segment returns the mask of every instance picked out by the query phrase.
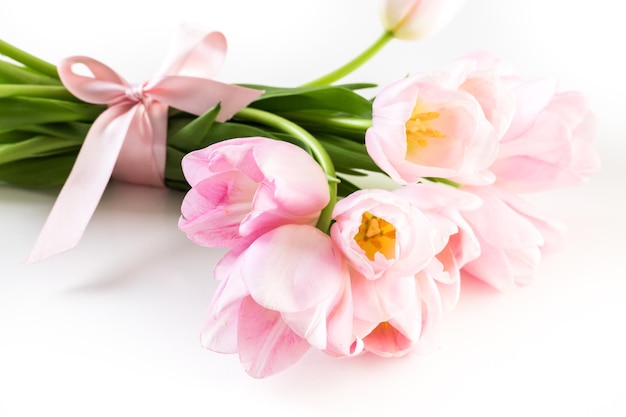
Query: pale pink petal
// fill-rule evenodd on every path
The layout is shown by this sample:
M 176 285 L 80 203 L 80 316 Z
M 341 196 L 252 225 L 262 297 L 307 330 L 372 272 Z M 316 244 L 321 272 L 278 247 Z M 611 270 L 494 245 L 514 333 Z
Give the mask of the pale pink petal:
M 474 76 L 469 78 L 462 83 L 460 88 L 470 93 L 479 103 L 486 117 L 495 129 L 498 136 L 502 137 L 510 125 L 513 116 L 515 105 L 514 99 L 511 91 L 503 86 L 500 78 L 493 74 L 485 73 L 480 76 Z
M 494 187 L 464 187 L 463 189 L 474 193 L 483 199 L 484 205 L 478 210 L 468 211 L 464 215 L 472 227 L 480 236 L 480 239 L 503 248 L 534 247 L 542 245 L 544 241 L 542 234 L 537 230 L 528 219 L 515 213 L 502 198 L 503 193 L 493 194 L 499 191 Z
M 405 133 L 405 127 L 401 124 L 393 124 L 386 121 L 378 122 L 376 129 L 368 129 L 366 133 L 365 140 L 366 148 L 368 153 L 375 163 L 396 182 L 400 184 L 409 184 L 417 182 L 421 176 L 409 172 L 403 168 L 406 151 L 406 141 L 390 141 L 386 138 L 393 137 L 402 137 Z M 398 171 L 402 171 L 403 175 Z
M 289 367 L 301 359 L 310 347 L 306 340 L 300 337 L 283 321 L 279 312 L 266 309 L 259 305 L 250 297 L 245 297 L 241 304 L 238 321 L 238 347 L 240 360 L 246 372 L 256 378 L 263 378 L 277 373 Z
M 406 77 L 393 82 L 380 91 L 376 97 L 377 106 L 373 109 L 373 113 L 376 117 L 394 121 L 398 119 L 406 121 L 410 116 L 415 105 L 415 101 L 419 93 L 419 85 L 414 81 L 421 76 L 415 75 L 414 76 Z
M 474 194 L 440 183 L 425 182 L 414 186 L 403 187 L 393 192 L 400 195 L 413 205 L 426 213 L 446 213 L 452 211 L 461 211 L 474 210 L 478 208 L 482 205 L 482 200 Z
M 250 148 L 259 144 L 263 138 L 246 138 L 245 142 L 241 139 L 232 139 L 225 141 L 219 142 L 208 147 L 191 152 L 184 157 L 181 163 L 185 178 L 191 187 L 219 172 L 231 171 L 240 166 L 245 169 L 245 174 L 253 181 L 260 182 L 263 178 L 261 172 L 256 168 L 254 164 L 241 164 L 237 161 L 249 160 Z
M 327 299 L 312 307 L 306 310 L 298 312 L 282 312 L 282 318 L 298 335 L 306 339 L 310 345 L 320 350 L 325 350 L 328 346 L 328 333 L 327 322 L 333 310 L 345 308 L 340 306 L 338 308 L 338 303 L 345 303 L 345 288 L 349 281 L 349 277 L 346 270 L 344 278 L 344 284 L 340 286 L 335 294 L 329 294 Z
M 416 277 L 418 291 L 421 302 L 421 325 L 422 323 L 420 337 L 416 347 L 417 351 L 422 353 L 435 351 L 439 346 L 439 326 L 442 320 L 443 310 L 442 298 L 440 292 L 442 286 L 431 279 L 425 274 L 421 274 Z
M 439 289 L 439 293 L 440 301 L 446 308 L 451 309 L 455 307 L 458 302 L 460 294 L 460 270 L 462 266 L 458 264 L 458 258 L 453 254 L 450 245 L 440 252 L 424 271 L 426 275 Z
M 353 319 L 354 315 L 353 300 L 351 286 L 351 281 L 347 279 L 344 284 L 341 298 L 328 316 L 327 324 L 328 338 L 327 352 L 333 355 L 350 356 L 361 354 L 363 347 L 362 340 L 355 338 Z
M 285 225 L 271 231 L 254 241 L 242 256 L 242 274 L 251 295 L 259 304 L 266 308 L 283 312 L 302 312 L 336 296 L 344 281 L 347 270 L 340 253 L 335 249 L 329 236 L 314 227 L 302 225 Z
M 281 316 L 285 323 L 299 336 L 303 338 L 313 347 L 319 350 L 325 350 L 327 347 L 327 333 L 326 320 L 329 308 L 329 303 L 323 303 L 306 310 L 299 312 L 281 313 Z
M 524 82 L 512 89 L 515 98 L 516 108 L 510 127 L 501 142 L 506 142 L 518 136 L 528 129 L 532 124 L 536 116 L 549 102 L 556 92 L 557 86 L 557 80 L 553 78 L 545 78 L 536 80 Z
M 513 125 L 502 141 L 497 159 L 491 169 L 497 177 L 497 186 L 516 192 L 536 192 L 558 187 L 581 184 L 585 182 L 588 176 L 598 171 L 600 167 L 600 159 L 592 144 L 596 134 L 595 118 L 589 108 L 589 103 L 583 95 L 577 92 L 555 93 L 549 83 L 548 82 L 522 83 L 515 88 L 518 98 L 516 114 L 517 125 Z
M 238 321 L 239 312 L 241 304 L 241 299 L 240 299 L 221 308 L 219 312 L 215 312 L 215 304 L 210 306 L 202 325 L 200 335 L 200 342 L 203 347 L 212 351 L 220 353 L 228 353 L 226 354 L 237 353 L 238 348 L 237 343 Z
M 412 350 L 414 345 L 421 337 L 423 323 L 422 312 L 422 300 L 418 288 L 414 288 L 413 299 L 411 303 L 407 304 L 406 308 L 397 314 L 388 321 L 394 328 L 408 339 L 412 341 L 412 345 L 404 351 L 398 351 L 396 355 L 407 353 Z
M 407 353 L 413 346 L 413 341 L 409 339 L 389 323 L 387 322 L 383 322 L 373 329 L 367 336 L 363 338 L 364 346 L 365 350 L 383 357 L 388 357 L 401 356 Z
M 450 310 L 456 307 L 460 297 L 461 287 L 461 266 L 457 266 L 453 269 L 448 266 L 445 267 L 450 269 L 449 273 L 450 277 L 448 281 L 437 278 L 439 277 L 433 277 L 438 289 L 440 301 L 443 307 Z
M 179 221 L 179 228 L 195 243 L 202 246 L 215 247 L 226 247 L 234 245 L 240 237 L 239 228 L 241 222 L 250 211 L 252 199 L 257 187 L 256 183 L 252 182 L 249 178 L 237 172 L 230 171 L 215 175 L 209 180 L 201 181 L 185 195 L 181 208 L 182 215 Z
M 270 189 L 278 205 L 296 214 L 305 215 L 326 206 L 329 200 L 329 195 L 326 176 L 323 171 L 307 152 L 287 142 L 277 141 L 273 142 L 266 142 L 261 146 L 255 147 L 255 157 L 260 169 L 264 173 L 266 184 L 271 185 Z
M 376 280 L 370 280 L 363 277 L 354 271 L 351 275 L 352 290 L 352 294 L 354 306 L 354 316 L 359 319 L 368 322 L 377 323 L 390 320 L 406 308 L 410 303 L 414 302 L 415 296 L 415 281 L 412 275 L 404 278 L 396 277 L 388 278 L 384 277 Z
M 552 154 L 552 161 L 547 161 L 559 163 L 559 159 L 568 158 L 570 153 L 569 147 L 570 141 L 570 135 L 568 127 L 558 116 L 547 113 L 542 113 L 536 116 L 534 124 L 527 129 L 522 137 L 501 144 L 498 155 L 499 160 L 512 156 L 527 156 L 538 157 L 544 159 L 549 158 Z
M 566 226 L 560 222 L 550 218 L 535 206 L 531 204 L 527 201 L 514 194 L 497 189 L 492 191 L 515 212 L 522 216 L 530 221 L 543 237 L 543 245 L 541 246 L 542 252 L 552 251 L 562 247 L 564 244 L 564 236 L 567 230 Z
M 597 149 L 595 149 L 593 141 L 597 135 L 597 121 L 594 115 L 589 112 L 584 118 L 572 131 L 572 160 L 571 169 L 581 177 L 583 182 L 587 181 L 587 177 L 600 171 L 601 167 L 601 160 Z
M 237 322 L 241 300 L 248 295 L 240 276 L 236 272 L 221 280 L 218 288 L 211 302 L 207 311 L 202 325 L 200 338 L 202 346 L 213 351 L 224 353 L 236 353 L 237 349 Z
M 542 256 L 542 252 L 554 245 L 564 231 L 558 224 L 541 215 L 538 210 L 514 194 L 495 187 L 467 187 L 466 190 L 474 192 L 484 200 L 484 206 L 477 210 L 463 214 L 475 232 L 481 246 L 481 253 L 479 257 L 465 265 L 461 271 L 463 276 L 472 276 L 486 282 L 499 289 L 504 290 L 529 283 L 534 275 Z

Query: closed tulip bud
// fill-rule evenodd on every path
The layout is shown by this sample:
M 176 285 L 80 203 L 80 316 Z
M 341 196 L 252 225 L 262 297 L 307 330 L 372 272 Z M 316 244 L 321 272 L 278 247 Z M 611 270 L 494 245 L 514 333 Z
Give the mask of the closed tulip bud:
M 397 38 L 407 40 L 412 40 L 429 36 L 443 29 L 465 3 L 465 0 L 380 0 L 380 8 L 382 23 L 386 30 L 391 33 Z

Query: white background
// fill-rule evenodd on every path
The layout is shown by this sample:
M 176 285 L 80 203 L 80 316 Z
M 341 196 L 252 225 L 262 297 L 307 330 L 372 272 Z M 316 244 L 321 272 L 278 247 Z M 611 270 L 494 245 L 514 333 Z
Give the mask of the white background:
M 236 356 L 224 356 L 201 349 L 198 342 L 199 325 L 216 285 L 210 272 L 222 252 L 193 246 L 176 228 L 182 194 L 119 184 L 110 186 L 78 249 L 33 266 L 22 265 L 58 192 L 0 187 L 0 416 L 100 416 L 125 415 L 185 416 L 253 413 L 307 416 L 361 415 L 488 416 L 626 416 L 626 320 L 625 215 L 626 101 L 623 16 L 614 0 L 472 0 L 440 35 L 417 42 L 395 41 L 366 66 L 345 80 L 385 84 L 414 71 L 431 70 L 480 48 L 514 63 L 525 76 L 558 75 L 564 88 L 587 92 L 601 123 L 597 145 L 604 161 L 604 169 L 587 186 L 538 195 L 532 200 L 569 226 L 568 243 L 562 251 L 546 257 L 532 286 L 503 295 L 475 282 L 464 285 L 460 305 L 444 317 L 440 350 L 428 355 L 389 360 L 366 356 L 343 361 L 312 352 L 290 369 L 266 380 L 253 380 L 241 370 Z M 381 31 L 375 1 L 352 0 L 178 1 L 166 4 L 112 0 L 100 3 L 59 0 L 52 2 L 22 0 L 3 5 L 0 20 L 0 38 L 54 63 L 68 55 L 86 54 L 107 63 L 132 82 L 147 79 L 159 67 L 172 32 L 184 20 L 224 32 L 229 40 L 229 53 L 221 81 L 294 86 L 317 77 L 345 62 L 375 39 Z

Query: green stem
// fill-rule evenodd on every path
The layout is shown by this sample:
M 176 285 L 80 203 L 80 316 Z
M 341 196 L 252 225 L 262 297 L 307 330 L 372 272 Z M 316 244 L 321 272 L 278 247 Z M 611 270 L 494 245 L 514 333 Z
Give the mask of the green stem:
M 327 176 L 330 196 L 330 200 L 327 206 L 322 210 L 317 224 L 317 228 L 328 234 L 332 217 L 332 212 L 337 200 L 337 184 L 339 181 L 336 176 L 334 165 L 330 157 L 325 149 L 316 138 L 298 125 L 286 119 L 271 113 L 261 110 L 250 108 L 245 108 L 238 112 L 235 117 L 248 121 L 254 122 L 278 129 L 278 130 L 288 134 L 310 149 L 314 157 L 321 167 Z
M 315 86 L 322 86 L 329 85 L 349 74 L 361 66 L 370 59 L 384 47 L 388 42 L 394 38 L 393 34 L 386 30 L 375 42 L 360 54 L 350 61 L 341 67 L 315 80 L 303 85 L 304 87 Z
M 15 84 L 42 85 L 61 85 L 59 78 L 52 78 L 32 70 L 22 65 L 17 65 L 0 59 L 0 83 Z
M 0 54 L 4 55 L 36 71 L 53 78 L 59 79 L 56 66 L 38 58 L 6 42 L 0 39 Z
M 7 97 L 13 97 L 17 96 L 56 99 L 63 100 L 80 101 L 70 93 L 65 87 L 61 86 L 35 85 L 7 84 L 0 84 L 0 98 Z
M 308 114 L 294 113 L 292 118 L 290 113 L 283 113 L 292 120 L 295 120 L 301 122 L 317 124 L 352 132 L 363 133 L 370 127 L 372 123 L 371 119 L 365 119 L 342 117 L 325 117 L 313 114 Z

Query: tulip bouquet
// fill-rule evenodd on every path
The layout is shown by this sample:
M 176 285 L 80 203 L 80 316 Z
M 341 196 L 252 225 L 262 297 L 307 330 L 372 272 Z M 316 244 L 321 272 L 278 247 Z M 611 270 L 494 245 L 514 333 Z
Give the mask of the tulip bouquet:
M 87 57 L 68 57 L 56 67 L 0 40 L 0 52 L 11 59 L 0 61 L 0 181 L 25 186 L 65 184 L 29 259 L 35 262 L 76 245 L 110 177 L 134 183 L 185 190 L 178 227 L 196 244 L 229 249 L 213 270 L 219 286 L 208 308 L 201 332 L 201 344 L 212 351 L 238 354 L 245 370 L 254 377 L 266 377 L 291 366 L 312 348 L 337 357 L 350 357 L 367 352 L 386 357 L 433 350 L 443 312 L 457 304 L 462 281 L 470 276 L 503 290 L 530 283 L 544 252 L 554 244 L 563 228 L 522 198 L 521 194 L 581 183 L 600 167 L 593 145 L 595 122 L 585 97 L 577 92 L 561 92 L 554 79 L 525 80 L 510 66 L 485 53 L 471 54 L 436 72 L 413 74 L 382 88 L 372 101 L 360 92 L 372 84 L 336 85 L 337 81 L 367 61 L 392 38 L 415 39 L 435 33 L 446 24 L 463 4 L 462 0 L 389 0 L 380 2 L 384 33 L 372 46 L 344 66 L 303 86 L 291 88 L 224 84 L 213 79 L 227 48 L 223 34 L 183 27 L 162 70 L 146 83 L 130 84 L 104 64 Z M 388 180 L 379 188 L 367 188 L 367 177 L 376 172 Z

